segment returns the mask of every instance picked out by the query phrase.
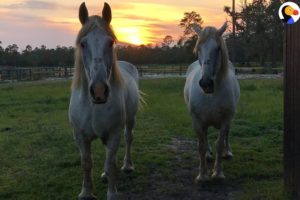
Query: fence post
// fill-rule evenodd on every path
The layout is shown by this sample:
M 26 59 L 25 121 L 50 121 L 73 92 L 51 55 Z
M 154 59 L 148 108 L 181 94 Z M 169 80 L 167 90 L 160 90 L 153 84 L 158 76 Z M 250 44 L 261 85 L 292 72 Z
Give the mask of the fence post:
M 141 65 L 140 69 L 141 77 L 143 77 L 143 72 L 144 74 L 143 70 L 143 67 Z
M 300 77 L 300 59 L 299 55 L 300 49 L 300 20 L 298 22 L 292 25 L 285 25 L 284 52 L 285 73 L 284 86 L 284 176 L 285 188 L 288 192 L 292 194 L 295 199 L 300 199 L 300 131 Z M 293 0 L 295 3 L 297 2 Z
M 68 74 L 67 67 L 64 67 L 64 75 L 66 79 L 68 76 Z
M 31 67 L 29 70 L 29 74 L 30 78 L 29 76 L 30 80 L 33 80 L 32 71 Z
M 179 66 L 179 74 L 181 77 L 182 73 L 182 66 Z

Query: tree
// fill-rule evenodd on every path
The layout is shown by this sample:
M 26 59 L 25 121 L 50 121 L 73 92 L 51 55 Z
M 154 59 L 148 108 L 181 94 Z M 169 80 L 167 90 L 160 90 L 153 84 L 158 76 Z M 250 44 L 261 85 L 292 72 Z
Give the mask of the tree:
M 282 24 L 280 20 L 274 13 L 276 13 L 278 9 L 283 2 L 282 0 L 270 0 L 270 2 L 267 11 L 269 18 L 268 22 L 270 26 L 269 25 L 270 30 L 269 32 L 270 38 L 270 42 L 268 47 L 270 52 L 271 66 L 272 68 L 276 67 L 276 63 L 278 60 L 281 61 L 283 60 L 282 54 L 283 50 L 283 28 Z
M 185 12 L 184 15 L 184 16 L 181 20 L 179 24 L 180 27 L 184 28 L 184 36 L 189 37 L 193 36 L 194 34 L 193 30 L 192 29 L 191 25 L 195 23 L 199 25 L 202 28 L 203 21 L 201 17 L 197 12 L 193 11 L 189 12 Z
M 253 0 L 252 3 L 243 3 L 241 11 L 236 13 L 236 23 L 237 33 L 235 38 L 237 46 L 232 47 L 233 39 L 232 33 L 227 40 L 228 48 L 230 53 L 232 52 L 234 47 L 238 55 L 236 55 L 236 61 L 249 63 L 249 60 L 259 62 L 261 66 L 266 66 L 266 62 L 268 59 L 272 61 L 272 66 L 274 67 L 276 63 L 276 57 L 278 60 L 282 60 L 282 56 L 280 55 L 282 51 L 282 26 L 279 19 L 277 15 L 273 15 L 275 14 L 282 1 L 278 0 L 272 0 L 268 1 L 264 0 Z M 224 10 L 229 16 L 233 16 L 230 7 L 225 7 Z
M 9 45 L 5 48 L 5 52 L 8 53 L 13 53 L 11 54 L 15 53 L 18 53 L 19 47 L 15 44 L 11 44 L 13 45 Z
M 26 45 L 25 50 L 22 52 L 27 53 L 31 53 L 33 49 L 31 45 Z
M 1 45 L 2 45 L 2 41 L 0 41 L 0 61 L 0 65 L 3 65 L 3 58 L 4 50 L 2 46 Z
M 2 41 L 0 41 L 0 53 L 2 53 L 4 50 L 2 46 L 1 45 L 2 45 Z
M 193 61 L 195 59 L 195 55 L 192 52 L 198 37 L 196 33 L 192 30 L 192 24 L 198 24 L 201 29 L 202 29 L 203 20 L 202 20 L 201 16 L 197 12 L 193 11 L 189 12 L 185 12 L 184 15 L 184 16 L 180 21 L 179 26 L 183 28 L 184 29 L 183 34 L 183 36 L 179 39 L 178 44 L 179 46 L 183 46 L 184 47 L 186 52 L 188 52 L 187 58 L 185 60 Z
M 168 35 L 166 36 L 165 37 L 163 40 L 162 45 L 164 47 L 170 47 L 170 46 L 174 41 L 172 36 Z

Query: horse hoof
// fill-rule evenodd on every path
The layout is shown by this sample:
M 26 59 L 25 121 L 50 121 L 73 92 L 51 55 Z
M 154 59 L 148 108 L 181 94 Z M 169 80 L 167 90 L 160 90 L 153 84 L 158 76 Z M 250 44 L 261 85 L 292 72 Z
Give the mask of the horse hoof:
M 233 157 L 233 156 L 232 152 L 228 151 L 226 153 L 225 151 L 222 155 L 222 159 L 223 158 L 227 160 L 231 160 Z
M 225 176 L 223 172 L 218 172 L 220 173 L 214 172 L 212 175 L 212 179 L 215 181 L 221 181 L 225 179 Z
M 207 162 L 212 162 L 213 161 L 213 157 L 211 153 L 207 152 L 206 154 L 206 158 Z
M 107 196 L 107 200 L 118 200 L 118 194 L 116 193 L 109 193 L 108 191 Z
M 78 198 L 78 200 L 97 200 L 97 198 L 93 197 L 82 197 Z
M 130 173 L 134 171 L 134 167 L 131 165 L 123 165 L 121 169 L 124 173 Z
M 79 194 L 78 200 L 97 200 L 96 196 L 92 194 L 88 195 L 90 196 L 80 196 Z
M 204 183 L 209 181 L 209 177 L 206 173 L 206 175 L 198 175 L 195 180 L 195 181 L 196 184 L 201 183 L 199 184 Z
M 101 179 L 103 183 L 108 183 L 108 178 L 105 172 L 104 171 L 101 175 Z

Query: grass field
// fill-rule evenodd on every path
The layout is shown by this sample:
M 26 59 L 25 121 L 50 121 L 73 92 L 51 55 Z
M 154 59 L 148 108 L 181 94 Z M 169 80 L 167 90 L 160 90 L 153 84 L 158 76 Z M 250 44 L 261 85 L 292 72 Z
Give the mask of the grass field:
M 233 122 L 230 138 L 234 156 L 233 160 L 224 162 L 225 181 L 220 183 L 211 182 L 204 185 L 196 185 L 192 182 L 197 174 L 198 160 L 196 149 L 195 136 L 191 126 L 191 119 L 188 114 L 183 99 L 183 91 L 184 79 L 168 79 L 142 80 L 140 85 L 142 90 L 147 94 L 146 98 L 147 104 L 138 114 L 133 147 L 133 157 L 136 171 L 128 175 L 119 172 L 118 190 L 124 199 L 195 199 L 205 198 L 209 199 L 274 200 L 281 200 L 288 199 L 283 191 L 282 170 L 282 128 L 283 103 L 282 80 L 241 80 L 241 97 L 237 113 Z M 81 190 L 82 175 L 78 150 L 74 143 L 67 113 L 69 96 L 69 82 L 54 83 L 7 85 L 0 85 L 0 199 L 26 200 L 55 199 L 66 200 L 75 199 Z M 103 169 L 104 149 L 100 141 L 94 141 L 93 147 L 95 192 L 99 199 L 105 199 L 106 185 L 100 181 L 100 176 Z M 210 143 L 214 144 L 217 134 L 216 130 L 210 128 L 209 135 Z M 121 167 L 124 150 L 123 140 L 118 155 L 118 166 Z

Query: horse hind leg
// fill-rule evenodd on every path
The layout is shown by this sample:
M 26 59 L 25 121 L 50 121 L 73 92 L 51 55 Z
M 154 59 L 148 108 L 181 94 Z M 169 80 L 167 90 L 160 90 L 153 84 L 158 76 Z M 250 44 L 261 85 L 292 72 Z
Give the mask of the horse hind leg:
M 91 147 L 91 140 L 86 140 L 82 138 L 79 138 L 75 136 L 77 144 L 79 148 L 81 157 L 81 164 L 83 171 L 84 175 L 81 193 L 79 194 L 78 199 L 79 200 L 96 200 L 96 198 L 94 194 L 92 193 L 93 191 L 92 169 Z
M 126 124 L 125 135 L 126 148 L 125 151 L 124 162 L 122 167 L 122 171 L 127 172 L 131 172 L 135 169 L 134 168 L 131 156 L 131 147 L 133 139 L 133 130 L 135 126 L 135 119 L 131 119 L 133 120 L 129 120 Z
M 206 141 L 207 147 L 207 149 L 205 157 L 206 157 L 207 162 L 212 162 L 213 160 L 212 148 L 210 144 L 209 146 L 208 137 L 207 139 L 207 134 L 206 135 L 205 134 L 206 138 L 207 143 Z

